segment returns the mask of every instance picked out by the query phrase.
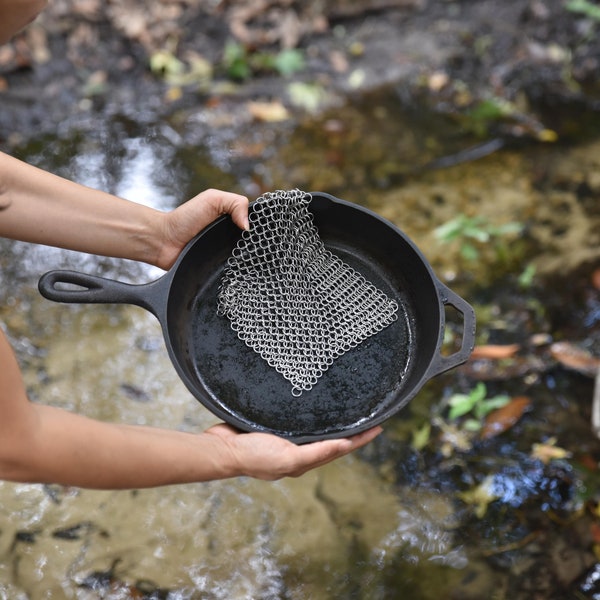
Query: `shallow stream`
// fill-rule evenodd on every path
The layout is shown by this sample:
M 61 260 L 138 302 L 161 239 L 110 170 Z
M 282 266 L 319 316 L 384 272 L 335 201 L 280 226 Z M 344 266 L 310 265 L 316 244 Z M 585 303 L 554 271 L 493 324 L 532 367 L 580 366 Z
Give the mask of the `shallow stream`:
M 520 344 L 520 361 L 472 362 L 429 383 L 405 411 L 387 423 L 382 437 L 361 452 L 295 480 L 267 483 L 243 479 L 142 491 L 102 492 L 51 486 L 0 484 L 0 597 L 18 600 L 111 598 L 339 600 L 529 598 L 598 597 L 587 583 L 600 559 L 598 495 L 600 446 L 590 424 L 594 378 L 567 368 L 548 357 L 548 343 L 563 340 L 574 342 L 593 356 L 600 357 L 600 292 L 591 279 L 600 262 L 600 140 L 593 137 L 574 144 L 523 144 L 445 169 L 426 169 L 428 162 L 478 143 L 438 115 L 416 116 L 401 109 L 392 92 L 338 108 L 331 114 L 293 127 L 248 126 L 233 137 L 225 109 L 189 111 L 162 122 L 137 123 L 117 117 L 57 136 L 28 140 L 14 154 L 75 180 L 166 210 L 206 187 L 234 189 L 255 197 L 265 190 L 294 188 L 324 191 L 368 206 L 399 226 L 420 248 L 441 280 L 474 305 L 479 319 L 478 344 Z M 0 316 L 18 353 L 32 400 L 56 405 L 100 419 L 200 431 L 216 421 L 185 389 L 168 359 L 157 320 L 142 309 L 125 306 L 74 306 L 49 303 L 36 293 L 37 278 L 50 268 L 70 268 L 139 283 L 159 277 L 160 271 L 126 261 L 111 260 L 0 240 Z M 445 403 L 453 393 L 466 393 L 484 380 L 490 393 L 529 397 L 528 410 L 503 432 L 485 441 L 445 417 Z M 461 214 L 471 220 L 475 233 L 444 242 L 435 231 Z M 451 349 L 461 324 L 449 313 L 448 345 Z M 565 453 L 535 454 L 536 443 Z M 501 233 L 492 228 L 512 223 L 521 227 Z

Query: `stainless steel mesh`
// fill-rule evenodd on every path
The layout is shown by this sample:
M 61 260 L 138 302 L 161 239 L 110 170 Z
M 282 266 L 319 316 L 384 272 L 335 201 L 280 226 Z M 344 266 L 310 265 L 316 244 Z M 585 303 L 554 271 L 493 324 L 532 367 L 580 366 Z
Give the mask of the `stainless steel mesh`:
M 298 396 L 312 388 L 335 359 L 397 320 L 398 304 L 324 246 L 309 210 L 311 195 L 300 190 L 268 192 L 255 201 L 249 218 L 250 228 L 244 231 L 229 260 L 219 288 L 218 313 L 229 318 L 232 327 L 240 338 L 292 384 L 291 394 Z

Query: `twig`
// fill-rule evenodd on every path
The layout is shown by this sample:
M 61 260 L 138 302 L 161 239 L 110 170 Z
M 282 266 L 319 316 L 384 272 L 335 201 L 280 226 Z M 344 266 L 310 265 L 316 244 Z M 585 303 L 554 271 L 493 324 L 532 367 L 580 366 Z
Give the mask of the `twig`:
M 538 531 L 534 531 L 519 540 L 515 542 L 494 548 L 487 549 L 482 551 L 482 556 L 487 557 L 492 556 L 506 552 L 517 550 L 523 548 L 536 539 L 542 532 Z

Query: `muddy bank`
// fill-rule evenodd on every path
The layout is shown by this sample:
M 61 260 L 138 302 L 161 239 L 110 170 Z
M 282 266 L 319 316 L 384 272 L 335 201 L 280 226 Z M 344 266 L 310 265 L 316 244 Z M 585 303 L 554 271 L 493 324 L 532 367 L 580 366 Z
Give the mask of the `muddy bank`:
M 578 107 L 580 117 L 599 110 L 600 37 L 594 34 L 599 24 L 590 12 L 569 10 L 563 1 L 514 0 L 498 6 L 497 2 L 369 1 L 357 5 L 339 0 L 304 2 L 301 7 L 275 0 L 259 3 L 208 3 L 192 1 L 149 7 L 138 2 L 123 4 L 62 0 L 52 3 L 39 19 L 0 53 L 0 141 L 8 147 L 33 134 L 61 131 L 74 127 L 90 130 L 94 114 L 124 114 L 143 120 L 145 116 L 166 116 L 182 111 L 224 110 L 235 114 L 228 126 L 277 127 L 278 116 L 248 110 L 248 100 L 283 103 L 286 122 L 383 86 L 398 85 L 398 102 L 458 117 L 485 105 L 493 113 L 478 133 L 486 137 L 489 128 L 507 137 L 537 138 L 546 128 L 565 136 L 583 132 L 581 125 L 561 121 L 561 106 Z M 290 47 L 298 50 L 302 64 L 286 76 L 265 67 L 265 60 Z M 237 43 L 246 75 L 232 72 L 232 59 L 225 56 L 230 42 Z M 210 121 L 205 124 L 199 119 L 192 134 L 200 138 L 210 134 Z M 257 56 L 264 60 L 256 66 Z

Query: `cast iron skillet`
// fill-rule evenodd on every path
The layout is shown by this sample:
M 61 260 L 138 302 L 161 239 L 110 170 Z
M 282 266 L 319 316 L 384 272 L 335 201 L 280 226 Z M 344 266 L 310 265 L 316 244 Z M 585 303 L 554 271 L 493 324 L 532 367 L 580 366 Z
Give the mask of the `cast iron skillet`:
M 51 271 L 40 277 L 39 290 L 49 300 L 74 303 L 127 303 L 141 306 L 154 314 L 161 324 L 168 353 L 180 377 L 194 396 L 219 418 L 241 430 L 270 432 L 300 443 L 352 435 L 384 422 L 408 403 L 431 378 L 465 362 L 473 349 L 476 317 L 471 306 L 437 279 L 427 261 L 411 240 L 396 227 L 369 210 L 324 193 L 314 192 L 309 207 L 324 244 L 400 304 L 399 318 L 396 322 L 337 359 L 311 390 L 298 397 L 291 396 L 291 385 L 256 353 L 245 345 L 231 328 L 228 319 L 217 315 L 216 306 L 218 286 L 228 259 L 240 236 L 240 231 L 228 217 L 222 217 L 200 232 L 185 248 L 172 268 L 154 282 L 136 285 L 71 271 Z M 460 350 L 449 357 L 440 354 L 445 328 L 445 305 L 453 306 L 463 318 L 463 337 Z

